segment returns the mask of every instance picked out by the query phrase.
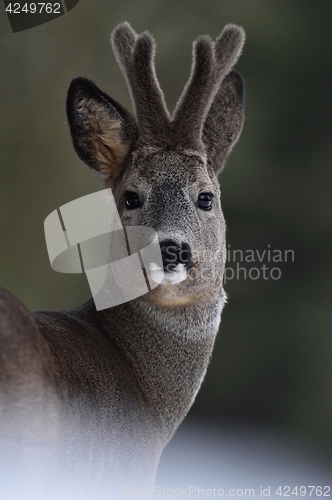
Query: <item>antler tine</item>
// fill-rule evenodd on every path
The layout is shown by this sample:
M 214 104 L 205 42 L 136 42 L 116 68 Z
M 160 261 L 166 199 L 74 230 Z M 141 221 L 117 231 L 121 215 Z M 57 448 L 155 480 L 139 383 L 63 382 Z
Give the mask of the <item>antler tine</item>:
M 215 52 L 220 78 L 218 82 L 220 86 L 221 81 L 232 69 L 241 54 L 245 40 L 245 33 L 242 27 L 230 24 L 227 24 L 215 42 Z
M 228 24 L 225 27 L 220 35 L 214 44 L 208 37 L 199 37 L 194 44 L 192 71 L 188 82 L 180 98 L 173 114 L 172 123 L 173 127 L 177 134 L 177 140 L 183 146 L 199 150 L 204 150 L 204 146 L 202 140 L 202 133 L 205 120 L 214 98 L 224 77 L 229 73 L 236 62 L 241 52 L 244 42 L 245 35 L 243 29 L 237 26 Z
M 146 32 L 138 36 L 128 23 L 123 23 L 116 28 L 112 34 L 111 40 L 115 55 L 126 79 L 135 111 L 138 126 L 140 133 L 140 142 L 145 143 L 162 146 L 166 143 L 169 136 L 169 130 L 170 118 L 166 107 L 165 100 L 157 79 L 154 66 L 155 45 L 152 36 Z
M 175 133 L 177 130 L 177 140 L 183 145 L 189 148 L 198 149 L 197 140 L 201 135 L 204 119 L 207 114 L 206 108 L 212 103 L 215 80 L 215 64 L 214 45 L 210 38 L 206 36 L 201 36 L 194 42 L 193 49 L 193 59 L 191 75 L 177 104 L 173 114 L 172 123 Z
M 125 75 L 127 79 L 126 69 L 131 62 L 134 49 L 138 36 L 131 26 L 127 21 L 118 25 L 113 31 L 111 35 L 111 42 L 113 50 L 117 59 L 117 61 Z

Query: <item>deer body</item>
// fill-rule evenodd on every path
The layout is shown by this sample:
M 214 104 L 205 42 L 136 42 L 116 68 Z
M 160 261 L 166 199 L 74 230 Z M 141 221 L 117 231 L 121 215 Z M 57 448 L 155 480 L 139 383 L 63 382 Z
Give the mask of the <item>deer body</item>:
M 222 282 L 226 257 L 225 226 L 219 198 L 220 194 L 217 176 L 241 131 L 243 119 L 242 78 L 231 70 L 242 48 L 244 37 L 241 28 L 227 26 L 215 43 L 203 36 L 196 42 L 192 75 L 171 119 L 168 113 L 153 68 L 154 45 L 150 34 L 137 35 L 126 22 L 114 31 L 112 39 L 114 51 L 127 79 L 136 112 L 136 121 L 118 104 L 86 79 L 73 80 L 68 95 L 67 110 L 74 146 L 80 157 L 105 178 L 105 186 L 112 188 L 123 226 L 148 226 L 156 231 L 162 250 L 165 279 L 163 284 L 135 300 L 97 312 L 92 300 L 77 309 L 66 312 L 37 312 L 32 315 L 14 298 L 4 291 L 0 296 L 0 421 L 4 421 L 2 436 L 20 440 L 27 446 L 45 446 L 77 481 L 87 498 L 105 498 L 115 486 L 152 487 L 161 452 L 190 408 L 202 382 L 211 356 L 225 298 Z M 174 281 L 170 274 L 181 277 Z M 174 250 L 171 260 L 169 248 Z

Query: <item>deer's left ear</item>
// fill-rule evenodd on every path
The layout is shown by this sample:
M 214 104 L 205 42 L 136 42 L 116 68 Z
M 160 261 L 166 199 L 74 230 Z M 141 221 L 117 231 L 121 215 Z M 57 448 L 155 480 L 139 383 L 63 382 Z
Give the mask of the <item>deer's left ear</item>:
M 213 101 L 204 124 L 203 133 L 203 141 L 205 145 L 208 157 L 217 175 L 221 172 L 227 158 L 233 147 L 239 138 L 242 130 L 244 119 L 244 93 L 242 77 L 236 72 L 232 70 L 224 79 Z
M 137 129 L 134 119 L 127 111 L 90 81 L 84 78 L 76 78 L 70 85 L 67 98 L 67 115 L 74 147 L 79 157 L 91 168 L 108 178 L 110 182 L 114 183 L 121 173 L 125 161 L 137 137 Z

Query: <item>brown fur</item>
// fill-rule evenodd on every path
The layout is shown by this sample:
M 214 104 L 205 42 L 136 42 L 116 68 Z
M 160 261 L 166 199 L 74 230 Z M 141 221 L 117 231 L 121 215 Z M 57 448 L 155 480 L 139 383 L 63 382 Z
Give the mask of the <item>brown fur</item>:
M 54 464 L 61 464 L 61 471 L 52 484 L 59 489 L 58 499 L 81 498 L 87 499 L 118 498 L 122 486 L 152 488 L 161 452 L 191 407 L 205 375 L 212 351 L 226 297 L 222 286 L 226 257 L 226 227 L 221 208 L 218 174 L 241 132 L 243 120 L 243 90 L 241 77 L 231 70 L 242 48 L 244 37 L 242 29 L 228 25 L 214 43 L 206 36 L 195 43 L 192 74 L 171 120 L 153 66 L 155 47 L 150 34 L 137 35 L 126 22 L 115 29 L 112 38 L 114 51 L 128 83 L 136 112 L 136 122 L 127 111 L 88 80 L 80 78 L 73 81 L 68 92 L 67 111 L 74 147 L 84 162 L 104 176 L 105 186 L 112 187 L 123 226 L 145 226 L 155 229 L 160 241 L 171 241 L 180 246 L 184 243 L 191 249 L 193 266 L 189 276 L 177 285 L 161 285 L 143 296 L 124 304 L 97 312 L 92 300 L 77 309 L 66 312 L 36 312 L 33 317 L 8 293 L 0 294 L 0 340 L 2 344 L 1 387 L 7 427 L 0 425 L 10 437 L 22 436 L 24 451 L 36 434 L 36 421 L 43 439 L 52 445 L 51 478 Z M 133 211 L 126 208 L 125 191 L 135 191 L 142 205 Z M 198 205 L 199 193 L 210 193 L 212 201 L 211 211 L 202 210 Z

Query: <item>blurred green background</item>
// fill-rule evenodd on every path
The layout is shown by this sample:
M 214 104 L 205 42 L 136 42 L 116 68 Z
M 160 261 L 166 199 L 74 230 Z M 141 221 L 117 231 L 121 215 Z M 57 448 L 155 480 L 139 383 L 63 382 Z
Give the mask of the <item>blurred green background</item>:
M 80 0 L 78 6 L 64 16 L 47 24 L 15 34 L 11 32 L 4 7 L 0 5 L 1 75 L 0 81 L 1 137 L 0 185 L 0 285 L 14 293 L 31 309 L 59 309 L 75 307 L 91 296 L 84 275 L 58 274 L 51 270 L 44 241 L 43 222 L 48 214 L 61 205 L 101 188 L 99 181 L 76 156 L 72 148 L 65 112 L 65 97 L 71 78 L 84 75 L 128 108 L 132 109 L 127 89 L 108 42 L 111 30 L 120 22 L 128 20 L 137 32 L 149 30 L 157 40 L 156 68 L 169 108 L 173 109 L 190 72 L 192 42 L 200 33 L 216 37 L 227 22 L 243 25 L 247 34 L 247 43 L 237 68 L 246 80 L 246 120 L 243 133 L 220 179 L 224 212 L 228 226 L 228 243 L 231 249 L 265 249 L 294 250 L 295 261 L 275 264 L 264 261 L 267 267 L 280 267 L 281 279 L 233 279 L 225 283 L 230 302 L 224 310 L 221 329 L 208 373 L 191 413 L 197 417 L 210 417 L 217 421 L 247 421 L 284 430 L 332 452 L 332 382 L 331 239 L 332 123 L 332 2 L 327 0 L 292 2 L 284 0 L 121 0 Z M 249 265 L 260 268 L 263 263 L 256 262 Z

